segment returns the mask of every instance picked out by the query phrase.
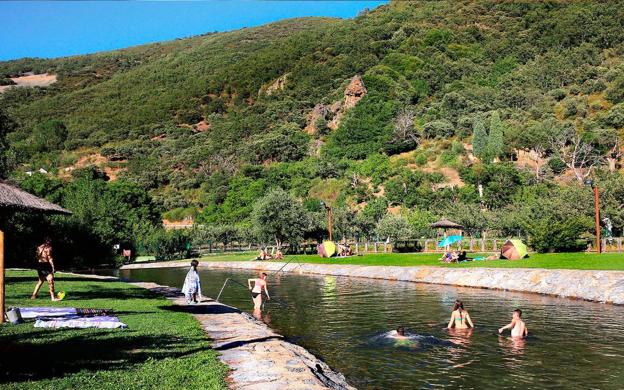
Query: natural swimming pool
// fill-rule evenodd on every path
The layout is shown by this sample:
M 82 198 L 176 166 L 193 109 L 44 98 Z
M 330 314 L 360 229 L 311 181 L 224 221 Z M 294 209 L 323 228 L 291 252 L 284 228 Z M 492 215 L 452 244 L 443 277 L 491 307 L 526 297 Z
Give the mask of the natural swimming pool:
M 361 389 L 420 388 L 578 388 L 619 389 L 624 387 L 624 375 L 621 364 L 624 354 L 624 307 L 529 294 L 489 290 L 354 278 L 269 273 L 269 291 L 275 299 L 266 305 L 263 320 L 281 334 L 325 360 L 328 364 L 345 375 L 351 384 Z M 187 270 L 171 268 L 122 270 L 119 276 L 174 286 L 181 286 Z M 248 277 L 255 277 L 255 273 L 245 271 L 201 270 L 202 284 L 205 296 L 216 297 L 224 281 L 228 277 L 245 284 Z M 453 301 L 462 298 L 477 327 L 471 334 L 453 334 L 445 330 Z M 510 321 L 512 309 L 521 307 L 531 335 L 526 341 L 515 341 L 496 335 L 496 329 Z M 224 291 L 221 301 L 247 311 L 253 310 L 249 292 L 236 284 L 230 284 Z M 401 324 L 416 336 L 413 343 L 398 345 L 385 337 L 385 333 Z

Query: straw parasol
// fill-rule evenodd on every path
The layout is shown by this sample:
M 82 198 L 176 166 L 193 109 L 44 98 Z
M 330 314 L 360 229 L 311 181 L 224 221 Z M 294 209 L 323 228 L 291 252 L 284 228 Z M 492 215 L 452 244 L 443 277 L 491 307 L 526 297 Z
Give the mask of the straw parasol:
M 20 211 L 27 212 L 35 212 L 51 214 L 72 214 L 70 212 L 57 205 L 28 193 L 5 181 L 0 181 L 0 213 Z M 4 281 L 5 277 L 4 254 L 4 233 L 0 228 L 0 323 L 4 323 L 5 303 L 5 285 Z
M 454 222 L 451 221 L 445 218 L 443 218 L 438 221 L 431 224 L 430 223 L 430 227 L 434 228 L 449 229 L 456 229 L 460 230 L 463 229 L 463 226 Z

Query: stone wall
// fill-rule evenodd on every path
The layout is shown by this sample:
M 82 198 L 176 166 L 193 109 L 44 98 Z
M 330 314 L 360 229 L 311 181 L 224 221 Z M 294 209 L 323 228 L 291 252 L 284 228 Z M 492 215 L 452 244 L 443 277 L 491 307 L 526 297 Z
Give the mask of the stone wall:
M 624 304 L 624 271 L 562 270 L 503 268 L 460 268 L 370 266 L 293 263 L 284 266 L 284 272 L 293 272 L 369 278 L 484 288 L 536 293 L 607 303 Z M 201 268 L 229 268 L 253 270 L 276 271 L 282 268 L 285 263 L 248 261 L 234 262 L 221 262 L 201 261 Z M 189 261 L 139 264 L 131 264 L 123 267 L 124 269 L 174 267 L 188 267 Z

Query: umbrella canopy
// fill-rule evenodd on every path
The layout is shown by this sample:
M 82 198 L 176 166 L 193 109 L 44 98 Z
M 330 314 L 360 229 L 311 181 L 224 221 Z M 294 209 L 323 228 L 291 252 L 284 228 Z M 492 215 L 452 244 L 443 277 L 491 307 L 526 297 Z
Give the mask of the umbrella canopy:
M 0 210 L 27 211 L 35 211 L 49 213 L 71 214 L 72 213 L 55 204 L 24 191 L 9 183 L 0 181 Z
M 336 252 L 336 245 L 331 241 L 325 241 L 320 245 L 318 247 L 318 254 L 322 257 L 332 257 Z
M 524 258 L 528 253 L 527 247 L 521 240 L 515 239 L 510 239 L 512 240 L 507 240 L 501 249 L 501 253 L 502 257 L 512 260 L 516 260 Z
M 453 244 L 462 240 L 462 236 L 457 235 L 453 235 L 445 238 L 438 243 L 438 247 L 445 247 Z
M 444 218 L 440 220 L 429 225 L 433 228 L 452 229 L 463 229 L 463 226 Z
M 0 181 L 0 213 L 7 211 L 18 211 L 66 214 L 72 213 L 57 205 L 28 193 L 4 181 Z M 0 229 L 0 323 L 4 322 L 5 303 L 4 305 L 5 296 L 4 273 L 5 275 L 4 258 L 4 232 Z

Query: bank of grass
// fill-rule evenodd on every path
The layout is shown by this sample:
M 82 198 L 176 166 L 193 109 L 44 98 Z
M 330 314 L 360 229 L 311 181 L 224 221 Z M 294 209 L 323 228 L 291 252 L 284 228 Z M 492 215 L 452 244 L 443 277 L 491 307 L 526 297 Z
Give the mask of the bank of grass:
M 0 327 L 0 387 L 10 389 L 136 389 L 166 389 L 183 388 L 224 389 L 227 367 L 218 361 L 217 352 L 211 349 L 207 337 L 196 320 L 188 313 L 180 311 L 171 302 L 144 289 L 120 282 L 88 279 L 62 274 L 57 275 L 57 289 L 68 292 L 64 301 L 52 303 L 46 298 L 46 286 L 42 289 L 39 300 L 29 300 L 35 280 L 34 272 L 8 271 L 6 280 L 7 306 L 60 306 L 110 309 L 129 327 L 125 330 L 93 329 L 34 329 L 32 320 L 19 325 L 6 324 Z
M 474 267 L 515 268 L 575 269 L 592 270 L 624 270 L 624 253 L 604 253 L 600 255 L 593 253 L 576 252 L 578 253 L 533 253 L 527 258 L 520 260 L 485 260 L 448 264 L 439 262 L 440 253 L 425 253 L 411 254 L 389 253 L 373 253 L 345 258 L 322 258 L 316 255 L 302 255 L 286 256 L 286 261 L 291 259 L 303 263 L 328 264 L 376 265 L 385 266 L 432 266 L 465 268 Z M 254 257 L 257 253 L 237 253 L 235 254 L 223 254 L 207 256 L 200 259 L 207 261 L 240 261 L 249 260 Z M 472 257 L 485 256 L 478 254 L 471 254 Z

